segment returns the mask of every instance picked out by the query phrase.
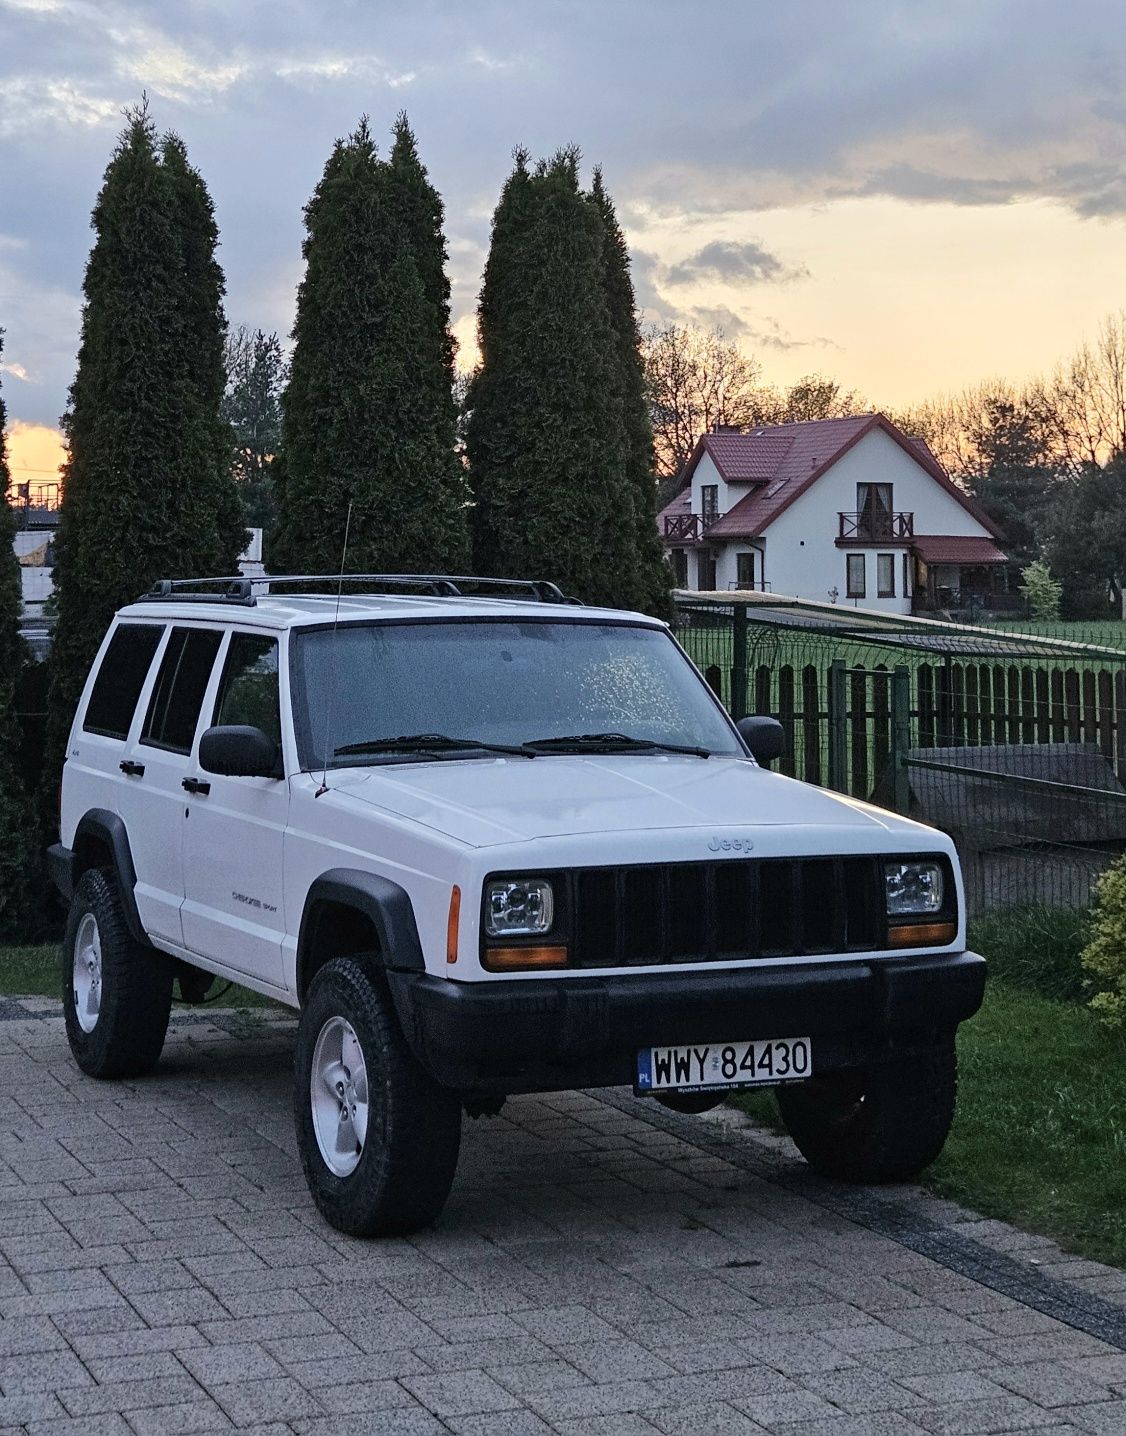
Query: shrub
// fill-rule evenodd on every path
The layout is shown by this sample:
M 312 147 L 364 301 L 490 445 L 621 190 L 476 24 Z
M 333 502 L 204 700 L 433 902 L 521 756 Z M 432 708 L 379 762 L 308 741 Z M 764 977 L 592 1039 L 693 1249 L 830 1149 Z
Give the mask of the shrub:
M 1081 955 L 1089 934 L 1089 915 L 1083 910 L 1032 905 L 1027 907 L 998 910 L 972 920 L 969 926 L 968 944 L 987 958 L 990 980 L 998 979 L 1010 985 L 1034 991 L 1053 1000 L 1075 1002 L 1083 997 L 1086 984 Z
M 1055 621 L 1059 619 L 1063 584 L 1053 577 L 1048 566 L 1043 560 L 1037 559 L 1021 571 L 1020 591 L 1029 603 L 1032 617 L 1040 621 Z
M 1091 999 L 1090 1006 L 1108 1026 L 1117 1028 L 1126 1023 L 1126 854 L 1103 874 L 1097 885 L 1095 905 L 1092 914 L 1089 939 L 1082 953 L 1083 966 L 1099 990 Z

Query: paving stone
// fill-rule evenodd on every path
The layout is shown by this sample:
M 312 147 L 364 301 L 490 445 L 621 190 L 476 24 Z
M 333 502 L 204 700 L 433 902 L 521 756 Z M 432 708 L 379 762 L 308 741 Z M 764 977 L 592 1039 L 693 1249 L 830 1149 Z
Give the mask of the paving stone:
M 534 1413 L 525 1410 L 447 1418 L 445 1424 L 457 1436 L 549 1436 L 553 1429 Z
M 195 1433 L 232 1432 L 237 1430 L 218 1406 L 207 1397 L 187 1403 L 130 1411 L 126 1417 L 136 1436 L 191 1436 Z
M 1108 1385 L 1089 1376 L 1075 1372 L 1062 1362 L 995 1367 L 990 1370 L 990 1378 L 1015 1393 L 1035 1401 L 1043 1407 L 1055 1407 L 1110 1400 L 1114 1394 Z
M 245 1426 L 256 1422 L 289 1421 L 299 1417 L 324 1414 L 324 1407 L 314 1396 L 290 1377 L 277 1380 L 270 1379 L 214 1384 L 208 1392 L 237 1426 Z
M 116 1382 L 75 1389 L 64 1389 L 58 1394 L 70 1413 L 75 1416 L 93 1415 L 114 1411 L 127 1412 L 148 1407 L 181 1404 L 199 1399 L 204 1393 L 192 1377 L 185 1374 L 140 1380 Z
M 131 1429 L 122 1416 L 116 1412 L 89 1417 L 65 1418 L 27 1423 L 24 1429 L 28 1436 L 133 1436 Z
M 700 1404 L 679 1406 L 643 1413 L 656 1428 L 668 1436 L 700 1436 L 703 1432 L 711 1436 L 758 1436 L 766 1430 L 734 1407 L 721 1401 Z
M 286 1376 L 285 1368 L 263 1347 L 255 1342 L 192 1349 L 184 1352 L 181 1358 L 183 1365 L 205 1386 L 227 1382 L 252 1380 Z
M 402 1385 L 409 1391 L 429 1410 L 440 1417 L 457 1416 L 500 1411 L 517 1407 L 521 1404 L 512 1393 L 481 1370 L 402 1377 Z
M 1056 1423 L 1059 1416 L 1017 1396 L 1010 1396 L 974 1401 L 950 1403 L 940 1407 L 926 1407 L 912 1410 L 911 1419 L 937 1436 L 975 1436 L 979 1433 L 987 1433 L 1030 1430 Z
M 40 1392 L 59 1392 L 93 1384 L 89 1372 L 71 1351 L 50 1351 L 0 1358 L 0 1389 L 5 1397 L 25 1395 Z

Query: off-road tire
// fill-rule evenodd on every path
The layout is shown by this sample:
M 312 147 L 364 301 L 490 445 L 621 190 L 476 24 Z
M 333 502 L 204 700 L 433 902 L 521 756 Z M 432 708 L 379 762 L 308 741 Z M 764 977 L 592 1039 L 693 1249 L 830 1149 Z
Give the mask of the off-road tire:
M 151 1070 L 159 1060 L 167 1031 L 172 997 L 172 964 L 165 955 L 135 940 L 128 931 L 116 879 L 106 871 L 90 868 L 80 878 L 71 901 L 62 953 L 61 971 L 65 1024 L 70 1048 L 80 1069 L 90 1077 L 108 1079 L 139 1076 Z M 83 1030 L 76 1008 L 73 967 L 75 943 L 85 918 L 94 918 L 100 950 L 100 1005 L 91 1031 Z
M 786 1129 L 809 1164 L 825 1176 L 853 1183 L 872 1184 L 912 1180 L 940 1154 L 952 1124 L 956 1099 L 956 1056 L 952 1034 L 919 1053 L 859 1069 L 816 1077 L 805 1083 L 779 1087 L 775 1093 Z
M 412 1054 L 403 1035 L 386 984 L 369 977 L 364 955 L 332 960 L 315 974 L 301 1011 L 296 1048 L 294 1101 L 298 1148 L 310 1192 L 325 1219 L 337 1229 L 353 1236 L 369 1237 L 405 1234 L 434 1223 L 447 1200 L 457 1165 L 461 1130 L 461 1097 L 433 1080 Z M 367 1129 L 357 1166 L 345 1177 L 333 1173 L 321 1152 L 314 1124 L 311 1095 L 314 1054 L 321 1031 L 335 1018 L 343 1019 L 356 1033 L 366 1068 L 369 1101 Z

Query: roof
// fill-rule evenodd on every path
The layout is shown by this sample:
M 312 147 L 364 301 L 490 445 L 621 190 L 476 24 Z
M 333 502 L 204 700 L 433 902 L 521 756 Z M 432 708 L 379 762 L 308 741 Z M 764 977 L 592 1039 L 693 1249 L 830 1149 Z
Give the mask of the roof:
M 913 541 L 912 546 L 917 554 L 929 564 L 972 564 L 987 565 L 1007 562 L 1007 556 L 988 538 L 972 536 L 918 536 Z
M 659 620 L 626 611 L 526 600 L 421 595 L 345 594 L 339 600 L 339 622 L 428 618 L 484 618 L 619 621 L 637 621 L 659 626 Z M 118 616 L 151 622 L 172 619 L 199 624 L 215 624 L 272 630 L 333 623 L 338 611 L 336 595 L 262 594 L 251 608 L 238 601 L 201 603 L 182 596 L 146 600 L 122 607 Z
M 923 440 L 908 436 L 881 413 L 762 427 L 746 433 L 723 432 L 706 434 L 700 437 L 683 471 L 684 489 L 657 517 L 661 529 L 665 518 L 691 512 L 690 482 L 697 465 L 706 453 L 726 483 L 753 485 L 746 495 L 708 529 L 708 539 L 745 539 L 760 536 L 776 518 L 861 439 L 877 428 L 889 436 L 992 535 L 1000 537 L 1000 530 L 978 505 L 950 479 Z

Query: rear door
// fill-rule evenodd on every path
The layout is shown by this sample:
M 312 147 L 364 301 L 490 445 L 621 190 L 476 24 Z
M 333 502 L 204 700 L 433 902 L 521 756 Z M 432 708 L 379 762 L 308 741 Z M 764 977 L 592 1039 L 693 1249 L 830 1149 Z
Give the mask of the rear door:
M 184 843 L 185 892 L 181 918 L 186 948 L 280 988 L 284 987 L 282 945 L 284 934 L 283 839 L 289 808 L 289 787 L 283 777 L 272 778 L 223 776 L 203 771 L 194 755 L 189 778 L 198 786 L 189 797 Z M 210 725 L 249 724 L 265 731 L 280 746 L 279 643 L 276 635 L 233 631 L 223 656 L 219 682 L 208 698 L 208 720 L 200 724 L 200 734 Z
M 148 693 L 142 721 L 134 723 L 123 759 L 125 777 L 120 786 L 119 810 L 126 824 L 136 875 L 136 899 L 143 927 L 150 936 L 178 947 L 184 945 L 180 911 L 183 899 L 182 849 L 188 794 L 183 788 L 202 705 L 223 636 L 223 629 L 175 624 L 168 632 L 155 678 Z

